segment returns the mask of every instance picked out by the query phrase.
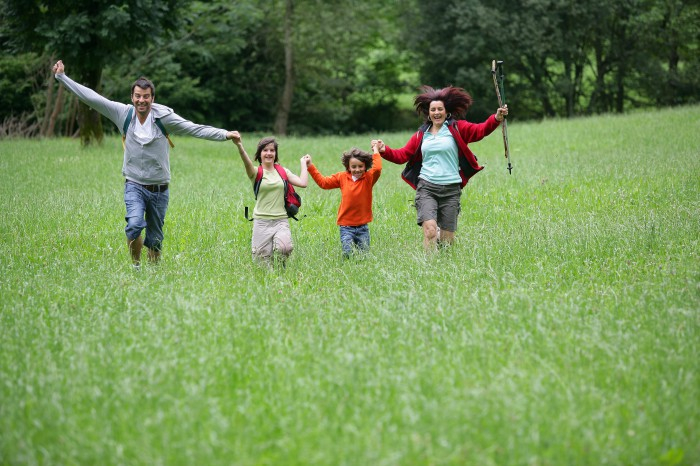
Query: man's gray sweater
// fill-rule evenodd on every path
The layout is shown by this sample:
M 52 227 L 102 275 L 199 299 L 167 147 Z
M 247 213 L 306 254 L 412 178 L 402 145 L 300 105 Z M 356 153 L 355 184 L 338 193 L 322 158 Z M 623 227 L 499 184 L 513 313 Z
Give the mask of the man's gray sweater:
M 134 135 L 136 117 L 135 114 L 126 133 L 124 159 L 122 173 L 125 178 L 143 185 L 160 184 L 170 183 L 169 146 L 166 136 L 156 127 L 153 139 L 143 144 L 137 141 Z M 134 106 L 109 100 L 90 89 L 72 80 L 64 74 L 54 75 L 66 88 L 77 96 L 81 101 L 113 122 L 122 134 L 129 109 Z M 227 130 L 196 124 L 181 117 L 168 107 L 153 102 L 151 110 L 154 117 L 159 119 L 169 133 L 175 135 L 189 135 L 199 138 L 218 141 L 226 141 Z

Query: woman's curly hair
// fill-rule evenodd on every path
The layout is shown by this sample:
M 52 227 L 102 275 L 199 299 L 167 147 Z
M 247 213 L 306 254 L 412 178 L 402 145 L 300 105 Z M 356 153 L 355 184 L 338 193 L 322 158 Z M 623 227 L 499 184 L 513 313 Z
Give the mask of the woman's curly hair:
M 431 102 L 436 101 L 442 101 L 446 110 L 456 118 L 464 117 L 473 102 L 471 95 L 461 88 L 450 86 L 440 89 L 435 89 L 424 84 L 421 88 L 422 93 L 415 97 L 414 104 L 417 113 L 429 118 L 429 110 Z
M 274 163 L 278 162 L 279 155 L 278 150 L 278 143 L 274 137 L 268 136 L 270 137 L 265 137 L 260 140 L 257 147 L 254 160 L 261 164 L 261 153 L 265 146 L 271 143 L 274 143 L 275 155 Z
M 355 158 L 362 162 L 364 162 L 366 171 L 372 167 L 373 160 L 372 159 L 372 155 L 355 147 L 354 147 L 349 150 L 343 153 L 341 160 L 342 164 L 345 166 L 346 170 L 349 170 L 349 163 L 351 158 Z

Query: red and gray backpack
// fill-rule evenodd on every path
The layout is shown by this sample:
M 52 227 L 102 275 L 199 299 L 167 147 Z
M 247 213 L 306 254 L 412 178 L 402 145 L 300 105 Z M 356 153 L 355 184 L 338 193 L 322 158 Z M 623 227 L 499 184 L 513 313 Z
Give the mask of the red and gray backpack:
M 282 179 L 284 184 L 284 195 L 285 207 L 288 217 L 298 221 L 297 214 L 301 205 L 301 199 L 298 193 L 295 192 L 293 185 L 289 182 L 286 171 L 280 164 L 275 163 L 274 166 Z M 255 198 L 257 200 L 259 189 L 263 175 L 263 168 L 260 164 L 253 187 Z M 250 222 L 254 218 L 248 218 L 248 207 L 245 207 L 245 216 Z

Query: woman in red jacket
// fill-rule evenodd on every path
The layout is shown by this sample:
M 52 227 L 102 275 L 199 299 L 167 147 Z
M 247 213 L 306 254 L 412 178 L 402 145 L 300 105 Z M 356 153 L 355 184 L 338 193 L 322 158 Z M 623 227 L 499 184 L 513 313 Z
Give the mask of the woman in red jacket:
M 493 132 L 508 113 L 507 106 L 501 107 L 483 123 L 475 124 L 459 118 L 464 116 L 472 103 L 472 97 L 461 88 L 451 87 L 438 89 L 423 85 L 423 92 L 415 98 L 414 105 L 418 113 L 426 116 L 426 122 L 409 140 L 402 149 L 393 149 L 378 141 L 381 156 L 392 163 L 406 164 L 401 177 L 416 190 L 415 203 L 418 215 L 417 222 L 423 229 L 425 250 L 432 251 L 439 245 L 448 245 L 453 242 L 460 210 L 461 191 L 471 176 L 483 169 L 469 148 L 468 143 L 478 141 Z

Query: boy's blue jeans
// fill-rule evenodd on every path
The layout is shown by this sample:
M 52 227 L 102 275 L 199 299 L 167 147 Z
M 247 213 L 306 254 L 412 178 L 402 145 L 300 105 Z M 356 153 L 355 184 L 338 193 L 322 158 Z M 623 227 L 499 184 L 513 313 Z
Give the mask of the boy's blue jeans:
M 357 226 L 340 226 L 340 236 L 343 255 L 347 257 L 353 253 L 353 246 L 362 251 L 368 251 L 370 244 L 370 234 L 368 224 Z
M 151 192 L 143 186 L 128 180 L 125 184 L 124 197 L 126 209 L 125 219 L 127 223 L 125 230 L 126 236 L 130 241 L 138 238 L 145 227 L 146 233 L 143 244 L 148 248 L 157 251 L 162 250 L 163 232 L 163 227 L 169 200 L 169 189 L 159 192 Z

